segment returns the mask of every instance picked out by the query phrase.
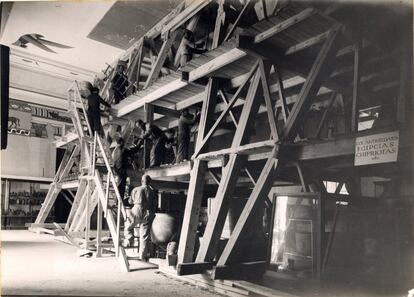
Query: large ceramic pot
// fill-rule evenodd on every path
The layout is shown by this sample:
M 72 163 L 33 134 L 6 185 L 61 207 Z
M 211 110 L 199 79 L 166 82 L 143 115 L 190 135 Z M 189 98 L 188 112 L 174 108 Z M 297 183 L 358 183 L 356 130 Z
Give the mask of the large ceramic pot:
M 153 221 L 151 229 L 151 241 L 156 244 L 164 244 L 168 243 L 171 239 L 175 231 L 176 227 L 176 219 L 172 216 L 168 214 L 164 213 L 157 213 Z

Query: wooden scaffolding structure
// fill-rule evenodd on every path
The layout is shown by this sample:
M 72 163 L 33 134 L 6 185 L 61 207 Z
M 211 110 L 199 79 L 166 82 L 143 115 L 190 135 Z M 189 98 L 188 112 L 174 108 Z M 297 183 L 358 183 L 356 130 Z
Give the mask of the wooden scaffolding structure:
M 264 272 L 269 264 L 269 253 L 259 254 L 254 261 L 246 260 L 241 248 L 245 233 L 259 209 L 272 209 L 272 202 L 268 197 L 271 188 L 280 183 L 300 184 L 304 193 L 297 203 L 310 199 L 317 209 L 315 273 L 320 276 L 327 249 L 324 210 L 327 199 L 344 199 L 327 193 L 322 181 L 327 178 L 343 184 L 352 182 L 352 171 L 343 172 L 341 168 L 352 167 L 356 138 L 365 135 L 398 130 L 401 135 L 409 134 L 411 127 L 404 106 L 410 103 L 406 87 L 401 84 L 410 73 L 404 68 L 394 82 L 389 80 L 390 69 L 376 69 L 374 73 L 360 74 L 362 66 L 359 57 L 364 48 L 375 49 L 374 45 L 350 38 L 344 25 L 316 8 L 307 5 L 267 1 L 248 1 L 236 8 L 223 0 L 208 0 L 181 4 L 143 37 L 119 59 L 128 61 L 127 74 L 129 82 L 125 99 L 111 109 L 112 120 L 108 124 L 122 125 L 125 136 L 132 132 L 134 120 L 140 119 L 167 128 L 177 127 L 179 111 L 185 108 L 201 108 L 201 116 L 194 142 L 194 152 L 189 162 L 149 169 L 144 157 L 144 169 L 131 176 L 136 184 L 142 174 L 148 173 L 160 188 L 178 187 L 186 192 L 187 197 L 179 242 L 177 272 L 181 275 L 211 272 L 211 277 L 222 279 Z M 115 247 L 127 269 L 128 259 L 120 244 L 120 232 L 125 213 L 111 166 L 109 148 L 100 137 L 90 138 L 83 133 L 88 121 L 78 88 L 74 85 L 69 94 L 69 110 L 77 131 L 65 137 L 60 144 L 69 146 L 34 227 L 43 223 L 60 190 L 69 187 L 62 179 L 71 167 L 74 158 L 80 154 L 85 174 L 75 184 L 77 190 L 69 217 L 64 230 L 68 235 L 89 229 L 89 216 L 98 206 L 98 226 L 101 226 L 102 214 L 106 218 Z M 378 95 L 379 89 L 394 92 L 398 95 L 397 123 L 374 131 L 358 131 L 358 120 L 362 109 L 372 105 L 371 94 Z M 205 53 L 192 59 L 184 66 L 178 68 L 184 44 L 184 29 L 194 32 L 203 30 L 209 33 Z M 223 250 L 218 247 L 231 199 L 241 193 L 248 199 Z M 214 202 L 201 243 L 196 254 L 197 229 L 202 203 L 213 187 Z M 335 104 L 344 106 L 344 131 L 337 137 L 326 136 L 329 117 Z M 311 136 L 304 129 L 312 104 L 327 103 Z M 364 65 L 395 57 L 376 51 Z M 109 102 L 108 90 L 115 71 L 111 71 L 101 93 Z M 208 28 L 199 21 L 208 12 L 216 17 Z M 95 156 L 96 151 L 100 153 L 104 162 L 98 171 Z M 400 155 L 411 145 L 401 137 Z M 110 198 L 114 200 L 116 218 L 108 208 Z M 98 227 L 97 247 L 100 243 L 100 231 Z M 151 59 L 150 71 L 146 68 Z

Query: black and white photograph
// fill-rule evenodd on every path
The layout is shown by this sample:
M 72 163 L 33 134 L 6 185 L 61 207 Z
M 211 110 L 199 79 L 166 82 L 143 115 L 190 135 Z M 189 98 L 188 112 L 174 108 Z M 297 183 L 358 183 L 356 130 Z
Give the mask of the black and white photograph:
M 414 297 L 414 187 L 413 0 L 79 0 L 17 1 L 0 1 L 0 87 L 1 103 L 0 296 L 9 297 L 350 297 Z

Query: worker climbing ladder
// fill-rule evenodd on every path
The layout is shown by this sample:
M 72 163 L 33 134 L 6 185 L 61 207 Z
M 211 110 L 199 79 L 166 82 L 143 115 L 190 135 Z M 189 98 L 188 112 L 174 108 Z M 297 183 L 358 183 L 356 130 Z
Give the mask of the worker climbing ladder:
M 40 224 L 44 223 L 62 187 L 63 179 L 72 167 L 76 156 L 80 156 L 80 175 L 71 209 L 64 230 L 59 230 L 72 242 L 71 234 L 77 234 L 85 232 L 85 243 L 83 247 L 87 250 L 91 245 L 90 218 L 97 207 L 97 231 L 96 238 L 97 256 L 101 255 L 104 247 L 109 247 L 102 244 L 102 218 L 106 220 L 113 243 L 109 248 L 115 248 L 115 254 L 120 260 L 124 269 L 129 272 L 129 262 L 125 250 L 122 246 L 121 231 L 121 226 L 126 219 L 126 211 L 117 186 L 116 177 L 112 169 L 112 163 L 109 145 L 106 140 L 101 138 L 97 133 L 93 134 L 77 82 L 68 91 L 68 113 L 71 117 L 78 137 L 78 144 L 72 145 L 70 143 L 40 211 L 35 224 Z M 127 138 L 133 128 L 133 123 L 129 121 L 121 135 Z

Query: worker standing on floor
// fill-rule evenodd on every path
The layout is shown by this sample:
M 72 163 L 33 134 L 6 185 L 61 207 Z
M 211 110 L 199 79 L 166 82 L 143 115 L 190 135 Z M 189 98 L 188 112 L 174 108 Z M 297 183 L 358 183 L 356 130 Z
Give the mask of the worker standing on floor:
M 128 162 L 129 158 L 133 157 L 140 149 L 143 142 L 142 139 L 138 139 L 138 142 L 134 146 L 129 148 L 125 147 L 125 140 L 120 136 L 117 140 L 117 145 L 112 153 L 112 157 L 114 164 L 113 168 L 115 173 L 118 177 L 118 188 L 121 198 L 124 199 L 125 192 L 126 182 L 128 175 L 127 176 Z
M 177 146 L 178 144 L 176 159 L 176 163 L 180 163 L 189 159 L 189 153 L 190 137 L 191 127 L 197 120 L 199 116 L 199 112 L 198 114 L 192 116 L 187 108 L 186 108 L 181 111 L 181 114 L 178 123 L 178 131 Z
M 104 133 L 103 128 L 101 122 L 101 116 L 100 105 L 102 104 L 107 107 L 112 107 L 108 103 L 103 100 L 99 94 L 99 89 L 95 88 L 91 83 L 87 83 L 87 87 L 90 93 L 87 97 L 88 106 L 87 113 L 88 120 L 93 134 L 96 132 L 99 136 L 104 137 Z
M 133 235 L 133 231 L 136 225 L 140 223 L 139 232 L 139 258 L 144 261 L 146 261 L 149 246 L 150 232 L 153 219 L 154 219 L 157 206 L 157 195 L 155 190 L 151 186 L 151 177 L 146 174 L 142 176 L 142 185 L 133 189 L 129 201 L 133 206 L 127 215 L 127 219 L 125 223 L 124 236 L 125 236 L 124 245 L 128 246 L 132 244 Z
M 165 145 L 167 141 L 167 138 L 162 130 L 157 126 L 150 123 L 145 123 L 141 120 L 138 120 L 138 124 L 144 133 L 142 137 L 144 139 L 151 139 L 152 143 L 150 154 L 150 167 L 155 167 L 159 166 L 164 163 L 166 149 Z

